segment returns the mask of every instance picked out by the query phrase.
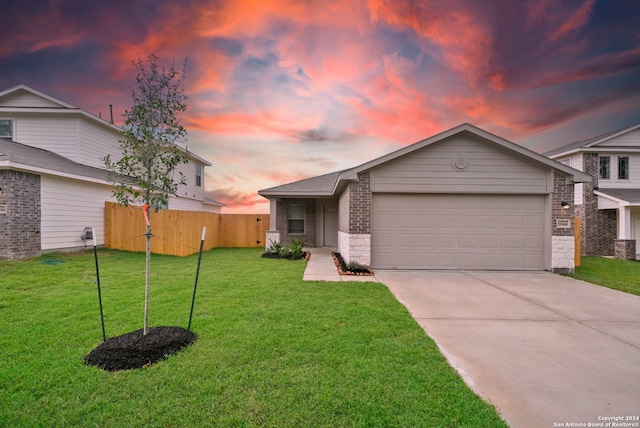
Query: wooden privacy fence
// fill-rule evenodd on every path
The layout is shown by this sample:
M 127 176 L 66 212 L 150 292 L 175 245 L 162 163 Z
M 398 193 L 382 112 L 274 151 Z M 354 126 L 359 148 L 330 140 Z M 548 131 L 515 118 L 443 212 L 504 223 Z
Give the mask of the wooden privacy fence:
M 199 252 L 203 225 L 207 228 L 206 236 L 203 249 L 208 250 L 220 247 L 264 247 L 265 234 L 269 226 L 269 214 L 222 214 L 190 211 L 162 210 L 157 213 L 150 212 L 150 220 L 153 236 L 151 240 L 151 251 L 156 254 L 184 256 Z M 110 202 L 105 202 L 105 247 L 115 249 L 140 252 L 145 251 L 146 239 L 144 235 L 146 226 L 141 208 L 126 207 Z

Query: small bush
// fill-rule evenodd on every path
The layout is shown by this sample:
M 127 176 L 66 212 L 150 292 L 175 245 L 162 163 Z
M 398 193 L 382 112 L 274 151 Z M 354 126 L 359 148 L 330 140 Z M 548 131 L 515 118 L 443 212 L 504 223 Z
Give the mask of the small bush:
M 356 261 L 350 261 L 347 266 L 350 271 L 362 271 L 367 270 L 369 269 L 365 266 L 361 264 Z
M 297 260 L 302 259 L 307 254 L 303 251 L 304 243 L 301 239 L 296 239 L 289 244 L 285 246 L 278 242 L 271 241 L 271 244 L 264 254 L 261 256 L 268 258 L 283 258 L 293 260 Z
M 276 242 L 272 240 L 271 239 L 271 243 L 269 247 L 266 251 L 267 254 L 275 254 L 280 255 L 282 250 L 283 250 L 283 246 L 280 242 Z
M 294 259 L 298 259 L 303 257 L 304 253 L 303 249 L 304 243 L 301 239 L 295 239 L 293 242 L 286 247 L 289 251 L 290 256 Z

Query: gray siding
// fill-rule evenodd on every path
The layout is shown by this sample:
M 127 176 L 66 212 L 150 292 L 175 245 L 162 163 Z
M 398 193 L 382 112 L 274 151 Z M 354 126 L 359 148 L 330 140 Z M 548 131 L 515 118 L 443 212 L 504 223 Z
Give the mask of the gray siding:
M 603 142 L 596 145 L 598 148 L 603 147 L 632 147 L 637 148 L 640 143 L 640 128 L 635 130 L 624 134 L 612 139 Z
M 110 186 L 45 175 L 41 181 L 41 199 L 42 211 L 41 230 L 42 250 L 72 249 L 86 245 L 80 238 L 85 227 L 95 227 L 98 246 L 104 244 L 104 201 L 113 201 L 112 190 Z
M 373 169 L 371 173 L 371 187 L 373 192 L 447 193 L 476 192 L 533 194 L 547 193 L 547 169 L 539 168 L 507 151 L 471 136 L 459 134 L 431 145 Z M 460 158 L 465 160 L 458 165 L 464 167 L 456 169 L 454 162 Z
M 17 107 L 27 107 L 50 108 L 61 108 L 60 104 L 56 103 L 26 91 L 20 91 L 10 96 L 4 97 L 0 104 L 0 106 Z
M 16 132 L 14 140 L 23 144 L 50 151 L 71 160 L 79 163 L 78 150 L 79 120 L 74 117 L 56 117 L 55 116 L 16 116 Z
M 113 161 L 118 161 L 121 157 L 119 146 L 120 137 L 117 131 L 88 121 L 80 121 L 80 127 L 79 138 L 76 142 L 79 148 L 79 162 L 83 164 L 101 168 L 105 167 L 103 159 L 107 154 L 111 155 Z

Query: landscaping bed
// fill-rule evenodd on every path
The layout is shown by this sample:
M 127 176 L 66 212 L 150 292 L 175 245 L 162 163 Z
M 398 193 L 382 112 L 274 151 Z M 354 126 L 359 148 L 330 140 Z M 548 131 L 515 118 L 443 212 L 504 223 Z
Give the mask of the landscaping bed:
M 108 339 L 92 350 L 84 359 L 86 364 L 96 366 L 104 370 L 113 371 L 126 370 L 140 368 L 145 368 L 188 346 L 196 340 L 196 335 L 189 330 L 179 327 L 151 327 L 145 336 L 142 329 Z
M 311 255 L 311 253 L 307 251 L 301 254 L 296 256 L 290 255 L 282 255 L 278 253 L 266 252 L 261 255 L 262 258 L 278 259 L 297 260 L 309 260 Z
M 368 276 L 373 276 L 374 272 L 367 267 L 356 263 L 349 263 L 348 265 L 339 253 L 332 252 L 332 255 L 337 268 L 339 274 L 342 275 Z
M 310 256 L 310 252 L 303 251 L 304 241 L 297 239 L 286 245 L 280 244 L 282 243 L 272 241 L 270 246 L 262 255 L 263 258 L 287 259 L 290 260 L 300 260 L 304 259 L 309 260 Z

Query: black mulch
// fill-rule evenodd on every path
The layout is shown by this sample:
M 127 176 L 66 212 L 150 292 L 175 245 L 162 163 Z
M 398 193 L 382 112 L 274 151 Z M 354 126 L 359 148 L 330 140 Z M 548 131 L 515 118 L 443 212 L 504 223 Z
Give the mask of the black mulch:
M 368 268 L 363 266 L 359 268 L 350 269 L 347 264 L 343 258 L 340 253 L 332 252 L 332 254 L 335 263 L 338 269 L 338 273 L 341 275 L 349 275 L 368 276 L 372 276 L 374 275 L 373 271 Z
M 278 259 L 297 260 L 307 259 L 308 260 L 311 254 L 310 252 L 304 252 L 300 255 L 297 257 L 292 256 L 291 254 L 285 255 L 284 256 L 278 253 L 270 252 L 266 252 L 261 255 L 262 258 Z
M 197 336 L 192 332 L 181 327 L 163 326 L 163 327 L 150 327 L 147 335 L 143 335 L 143 329 L 108 339 L 92 350 L 84 359 L 87 365 L 93 365 L 108 371 L 115 371 L 142 368 L 159 361 L 172 354 L 188 346 L 196 340 Z

